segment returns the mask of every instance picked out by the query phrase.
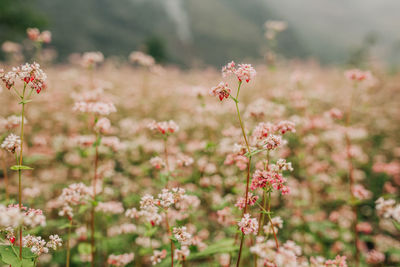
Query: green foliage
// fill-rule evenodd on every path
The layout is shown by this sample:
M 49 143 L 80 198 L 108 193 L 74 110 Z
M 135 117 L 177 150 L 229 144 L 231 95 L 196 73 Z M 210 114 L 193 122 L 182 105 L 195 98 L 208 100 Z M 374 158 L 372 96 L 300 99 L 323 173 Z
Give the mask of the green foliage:
M 2 245 L 1 247 L 0 245 L 0 258 L 3 263 L 11 265 L 13 267 L 28 267 L 35 266 L 36 255 L 32 253 L 30 249 L 28 248 L 23 248 L 22 251 L 22 260 L 20 259 L 19 254 L 19 247 L 7 246 Z
M 155 37 L 151 37 L 145 42 L 146 52 L 146 53 L 150 55 L 158 62 L 164 62 L 167 60 L 167 56 L 166 45 L 162 38 Z
M 23 35 L 24 37 L 27 27 L 38 27 L 40 28 L 46 26 L 46 21 L 44 17 L 39 13 L 33 9 L 33 1 L 21 0 L 0 0 L 0 42 L 7 40 L 20 40 Z
M 189 257 L 189 260 L 205 258 L 216 254 L 233 252 L 237 250 L 238 250 L 238 246 L 234 246 L 234 239 L 223 239 L 219 241 L 207 247 L 207 248 L 200 252 L 191 254 Z

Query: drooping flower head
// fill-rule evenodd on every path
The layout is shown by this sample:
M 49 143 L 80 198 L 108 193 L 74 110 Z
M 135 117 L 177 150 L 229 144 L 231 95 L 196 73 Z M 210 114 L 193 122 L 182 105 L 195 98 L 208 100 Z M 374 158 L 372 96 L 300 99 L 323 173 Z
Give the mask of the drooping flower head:
M 220 82 L 219 84 L 211 89 L 211 94 L 218 97 L 220 100 L 221 101 L 225 98 L 229 98 L 231 91 L 232 90 L 228 87 L 228 83 Z

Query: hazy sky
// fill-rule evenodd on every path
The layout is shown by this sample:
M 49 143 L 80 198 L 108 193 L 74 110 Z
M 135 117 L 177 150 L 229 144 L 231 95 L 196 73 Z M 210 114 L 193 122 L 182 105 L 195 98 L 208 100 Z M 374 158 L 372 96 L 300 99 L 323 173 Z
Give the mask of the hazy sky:
M 300 39 L 315 51 L 319 49 L 329 49 L 338 50 L 359 45 L 365 36 L 369 33 L 375 33 L 378 38 L 378 48 L 376 52 L 379 56 L 389 57 L 393 50 L 400 42 L 400 0 L 278 0 L 264 0 L 273 8 L 278 19 L 287 20 L 292 28 L 297 32 Z M 317 38 L 319 44 L 314 43 Z

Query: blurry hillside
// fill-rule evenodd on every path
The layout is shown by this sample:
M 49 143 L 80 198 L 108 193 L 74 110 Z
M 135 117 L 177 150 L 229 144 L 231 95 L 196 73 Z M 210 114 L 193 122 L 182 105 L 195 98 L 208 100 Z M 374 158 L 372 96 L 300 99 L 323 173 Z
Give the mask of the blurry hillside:
M 231 59 L 256 58 L 261 59 L 265 52 L 266 46 L 263 25 L 267 19 L 288 20 L 289 28 L 279 36 L 279 52 L 288 58 L 299 57 L 314 57 L 325 63 L 346 63 L 350 60 L 357 61 L 371 51 L 383 60 L 389 58 L 394 62 L 399 59 L 400 21 L 397 14 L 400 9 L 400 1 L 394 0 L 377 1 L 371 0 L 337 1 L 321 0 L 304 0 L 300 1 L 284 0 L 139 0 L 36 0 L 37 10 L 47 18 L 49 30 L 53 32 L 53 45 L 57 50 L 62 61 L 71 53 L 93 50 L 101 50 L 106 56 L 115 55 L 125 58 L 131 51 L 141 49 L 152 53 L 160 61 L 167 61 L 185 65 L 203 63 L 220 65 Z M 0 32 L 0 43 L 5 36 Z M 14 34 L 13 40 L 19 40 Z

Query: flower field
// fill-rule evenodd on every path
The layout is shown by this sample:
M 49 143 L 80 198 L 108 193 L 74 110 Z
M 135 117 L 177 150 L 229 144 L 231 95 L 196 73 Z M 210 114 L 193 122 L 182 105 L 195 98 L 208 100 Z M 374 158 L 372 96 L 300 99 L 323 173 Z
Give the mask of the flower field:
M 0 261 L 6 266 L 246 266 L 291 267 L 399 266 L 400 262 L 400 75 L 392 75 L 377 67 L 365 70 L 322 67 L 314 63 L 278 62 L 275 66 L 229 63 L 220 70 L 215 68 L 182 69 L 156 65 L 153 58 L 140 52 L 131 53 L 131 64 L 105 59 L 100 52 L 90 52 L 79 56 L 70 64 L 59 65 L 30 63 L 2 63 L 0 74 L 2 90 L 0 94 L 1 174 L 0 228 L 1 232 Z M 39 42 L 46 42 L 45 34 Z

